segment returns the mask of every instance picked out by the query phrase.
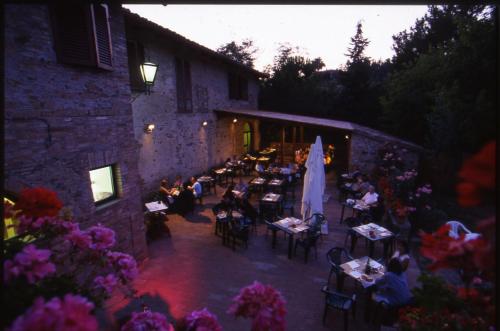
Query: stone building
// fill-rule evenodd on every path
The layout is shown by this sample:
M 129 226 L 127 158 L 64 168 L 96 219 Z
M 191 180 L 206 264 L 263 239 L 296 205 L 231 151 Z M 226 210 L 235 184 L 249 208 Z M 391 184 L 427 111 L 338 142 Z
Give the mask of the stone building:
M 138 164 L 144 195 L 156 189 L 162 177 L 172 179 L 177 175 L 181 175 L 185 181 L 189 176 L 202 173 L 214 165 L 222 163 L 225 159 L 243 152 L 243 142 L 236 141 L 236 137 L 243 137 L 243 129 L 250 127 L 252 131 L 259 131 L 255 120 L 234 123 L 232 118 L 218 120 L 214 110 L 226 108 L 239 109 L 258 109 L 259 78 L 262 74 L 198 44 L 124 9 L 125 25 L 129 56 L 131 86 L 134 100 L 132 106 L 135 138 L 140 145 Z M 159 65 L 155 81 L 150 94 L 145 94 L 139 71 L 139 64 L 146 60 Z M 258 149 L 259 141 L 251 138 L 249 149 Z M 154 124 L 154 130 L 150 133 L 146 132 L 145 127 L 150 124 Z
M 120 4 L 100 5 L 81 5 L 72 3 L 67 5 L 9 4 L 4 7 L 5 44 L 4 53 L 5 65 L 4 160 L 4 190 L 14 195 L 23 188 L 42 186 L 56 191 L 66 207 L 70 206 L 76 219 L 85 227 L 99 223 L 113 228 L 117 235 L 117 248 L 141 258 L 148 254 L 144 235 L 143 210 L 139 196 L 141 191 L 138 166 L 139 150 L 134 133 L 124 20 Z

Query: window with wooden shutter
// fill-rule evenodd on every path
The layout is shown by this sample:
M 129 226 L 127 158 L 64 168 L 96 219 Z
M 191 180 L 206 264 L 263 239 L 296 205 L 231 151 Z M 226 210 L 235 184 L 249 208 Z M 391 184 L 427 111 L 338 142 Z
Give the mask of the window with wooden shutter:
M 143 44 L 137 41 L 129 40 L 127 43 L 127 47 L 128 61 L 130 81 L 131 89 L 135 91 L 141 91 L 141 92 L 145 90 L 145 85 L 142 79 L 140 71 L 140 66 L 145 60 L 144 53 L 144 49 Z
M 175 58 L 176 81 L 177 95 L 177 107 L 179 112 L 192 112 L 192 95 L 191 78 L 190 63 L 183 59 L 179 58 Z
M 55 46 L 58 62 L 68 64 L 73 64 L 97 67 L 109 70 L 112 70 L 113 62 L 112 57 L 111 34 L 109 24 L 109 15 L 107 6 L 100 4 L 85 4 L 68 2 L 66 3 L 58 3 L 51 6 L 51 12 Z
M 96 55 L 96 66 L 105 69 L 112 69 L 113 64 L 112 57 L 111 32 L 110 33 L 109 18 L 108 7 L 104 4 L 91 4 L 91 9 L 95 41 Z

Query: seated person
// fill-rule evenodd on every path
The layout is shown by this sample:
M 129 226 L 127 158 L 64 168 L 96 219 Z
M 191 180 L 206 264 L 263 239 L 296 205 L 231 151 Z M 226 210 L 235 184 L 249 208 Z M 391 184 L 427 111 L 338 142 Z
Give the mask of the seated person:
M 236 198 L 233 192 L 235 186 L 233 185 L 235 184 L 230 184 L 227 188 L 222 197 L 222 202 L 223 206 L 227 209 L 233 209 L 236 205 Z
M 190 179 L 190 181 L 191 185 L 186 188 L 192 191 L 195 198 L 201 197 L 202 195 L 202 188 L 201 183 L 198 182 L 194 176 L 193 175 Z
M 375 191 L 375 189 L 373 185 L 370 185 L 368 189 L 368 191 L 361 199 L 365 204 L 371 207 L 376 206 L 378 199 L 378 195 Z
M 254 224 L 256 223 L 258 214 L 255 208 L 249 203 L 248 199 L 243 199 L 239 201 L 239 206 L 241 210 L 243 215 L 244 215 L 246 224 Z
M 189 188 L 188 190 L 189 184 L 188 182 L 187 182 L 183 184 L 183 189 L 181 190 L 179 195 L 174 205 L 175 206 L 174 210 L 181 215 L 185 215 L 186 213 L 194 210 L 194 196 L 193 192 Z
M 380 278 L 376 280 L 374 284 L 376 291 L 372 297 L 375 302 L 385 302 L 390 307 L 396 307 L 405 305 L 410 303 L 412 299 L 412 295 L 408 286 L 407 280 L 402 268 L 400 261 L 396 258 L 392 258 L 388 263 L 387 272 Z
M 256 171 L 260 174 L 264 172 L 265 170 L 263 164 L 261 162 L 257 162 L 255 168 Z
M 234 190 L 240 191 L 241 192 L 245 192 L 245 194 L 248 190 L 248 185 L 246 185 L 243 181 L 242 177 L 240 177 L 239 180 L 238 184 L 235 185 Z
M 173 187 L 177 188 L 177 189 L 181 190 L 181 189 L 183 185 L 182 179 L 180 175 L 177 175 L 175 179 L 175 181 Z
M 392 259 L 394 258 L 399 260 L 400 264 L 401 264 L 402 270 L 404 273 L 407 269 L 409 264 L 410 259 L 409 252 L 408 244 L 404 241 L 400 240 L 396 240 L 396 249 L 391 258 Z
M 172 191 L 169 187 L 167 179 L 163 179 L 161 182 L 160 186 L 159 191 L 160 200 L 164 202 L 164 203 L 168 205 L 173 203 L 174 202 L 172 196 L 171 197 Z

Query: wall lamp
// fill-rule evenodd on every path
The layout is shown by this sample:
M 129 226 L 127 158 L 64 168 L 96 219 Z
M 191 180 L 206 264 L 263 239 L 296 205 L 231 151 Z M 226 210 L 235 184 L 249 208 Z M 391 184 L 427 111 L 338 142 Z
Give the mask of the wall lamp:
M 233 123 L 236 123 L 237 122 L 237 118 L 234 118 L 233 121 Z
M 349 139 L 349 135 L 345 135 L 345 139 L 348 140 Z
M 203 121 L 202 124 L 202 126 L 207 126 L 208 124 L 208 122 L 207 121 Z
M 151 91 L 151 87 L 152 85 L 153 87 L 156 76 L 157 70 L 159 66 L 160 65 L 149 62 L 144 62 L 144 63 L 140 65 L 140 69 L 141 77 L 145 85 L 146 89 L 146 94 L 149 95 Z
M 144 129 L 145 132 L 148 133 L 152 133 L 153 129 L 154 131 L 155 125 L 153 124 L 146 124 L 145 128 Z

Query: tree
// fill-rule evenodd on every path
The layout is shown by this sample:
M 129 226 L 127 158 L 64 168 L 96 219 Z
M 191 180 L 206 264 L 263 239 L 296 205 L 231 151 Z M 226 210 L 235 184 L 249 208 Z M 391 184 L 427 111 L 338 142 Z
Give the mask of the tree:
M 325 111 L 323 107 L 321 91 L 318 87 L 319 80 L 315 74 L 325 66 L 321 58 L 310 59 L 300 54 L 299 48 L 288 45 L 281 45 L 278 49 L 278 54 L 275 56 L 273 64 L 268 66 L 265 71 L 269 74 L 269 78 L 263 81 L 260 97 L 260 104 L 261 108 L 276 111 L 291 113 L 296 113 L 317 115 Z
M 258 50 L 254 45 L 252 40 L 246 39 L 241 42 L 241 44 L 237 44 L 234 40 L 228 43 L 220 46 L 216 51 L 221 54 L 227 56 L 233 60 L 240 63 L 253 68 L 254 64 L 255 54 Z
M 364 52 L 369 43 L 368 39 L 363 37 L 362 24 L 360 20 L 357 24 L 357 31 L 354 37 L 351 37 L 351 47 L 348 48 L 348 53 L 344 54 L 350 58 L 347 62 L 347 65 L 356 64 L 358 63 L 369 62 L 369 58 L 364 55 Z

